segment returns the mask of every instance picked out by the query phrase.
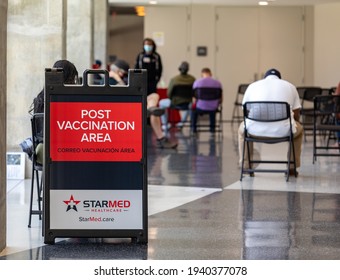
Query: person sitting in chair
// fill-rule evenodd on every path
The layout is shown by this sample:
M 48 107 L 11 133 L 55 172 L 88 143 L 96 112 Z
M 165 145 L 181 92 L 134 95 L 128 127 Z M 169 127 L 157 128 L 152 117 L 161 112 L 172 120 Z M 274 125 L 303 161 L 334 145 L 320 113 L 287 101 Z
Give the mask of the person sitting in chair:
M 150 119 L 150 123 L 151 127 L 157 138 L 156 142 L 157 147 L 163 149 L 175 149 L 178 143 L 167 138 L 164 134 L 161 128 L 161 122 L 160 117 L 164 114 L 165 110 L 158 107 L 159 99 L 159 93 L 154 92 L 147 95 L 147 114 Z M 109 85 L 126 85 L 128 81 L 128 76 L 129 64 L 124 60 L 118 59 L 110 65 L 109 80 Z
M 264 79 L 252 83 L 248 87 L 243 98 L 242 104 L 253 101 L 275 101 L 286 102 L 291 105 L 292 126 L 294 138 L 293 142 L 294 144 L 296 164 L 296 168 L 300 167 L 300 162 L 301 150 L 303 135 L 303 127 L 299 122 L 301 105 L 299 96 L 296 87 L 287 81 L 283 80 L 279 71 L 275 69 L 269 69 L 265 74 Z M 262 137 L 280 137 L 287 136 L 290 128 L 289 122 L 287 125 L 277 126 L 277 124 L 254 122 L 249 126 L 247 122 L 248 131 L 252 135 Z M 239 127 L 238 136 L 240 166 L 242 161 L 242 150 L 244 138 L 244 123 L 242 122 Z M 291 163 L 289 175 L 294 175 L 295 171 Z M 248 162 L 247 151 L 245 154 L 245 162 Z M 250 155 L 252 155 L 252 145 L 250 145 Z M 293 153 L 291 153 L 290 160 L 293 161 Z
M 221 91 L 221 94 L 219 98 L 215 99 L 206 98 L 202 99 L 198 98 L 194 98 L 195 109 L 191 112 L 191 129 L 193 134 L 196 134 L 197 130 L 197 119 L 199 114 L 209 113 L 210 122 L 210 132 L 213 133 L 215 132 L 215 125 L 216 121 L 215 119 L 216 115 L 216 111 L 223 100 L 222 97 L 222 84 L 217 80 L 212 77 L 212 71 L 208 68 L 203 68 L 201 71 L 201 79 L 196 80 L 193 85 L 194 92 L 198 90 L 206 90 L 217 89 Z M 206 94 L 209 94 L 208 90 Z
M 191 88 L 196 78 L 189 74 L 188 75 L 189 67 L 189 62 L 183 61 L 178 69 L 180 73 L 171 79 L 168 87 L 167 92 L 168 98 L 160 100 L 159 104 L 160 108 L 165 109 L 174 106 L 179 109 L 181 114 L 181 108 L 183 108 L 183 113 L 181 116 L 181 121 L 176 124 L 177 128 L 182 128 L 184 124 L 187 120 L 192 100 L 192 95 L 188 99 L 187 95 L 183 96 L 180 95 L 174 96 L 173 92 L 174 92 L 176 86 L 188 86 Z M 161 116 L 163 130 L 166 131 L 171 126 L 168 123 L 168 116 L 166 111 L 165 114 Z

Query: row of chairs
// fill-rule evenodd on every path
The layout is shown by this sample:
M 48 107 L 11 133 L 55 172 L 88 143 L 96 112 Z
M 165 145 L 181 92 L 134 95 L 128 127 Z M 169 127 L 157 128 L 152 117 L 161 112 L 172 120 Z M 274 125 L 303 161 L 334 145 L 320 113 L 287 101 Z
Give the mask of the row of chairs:
M 221 99 L 222 95 L 222 90 L 219 88 L 198 88 L 193 91 L 192 86 L 188 85 L 174 85 L 172 92 L 172 100 L 176 100 L 177 98 L 184 99 L 188 100 L 188 103 L 183 104 L 179 105 L 171 105 L 169 110 L 183 111 L 187 111 L 192 112 L 190 111 L 195 109 L 189 106 L 193 97 L 197 99 L 204 100 L 212 100 Z M 216 122 L 215 131 L 221 135 L 223 135 L 223 118 L 222 104 L 221 103 L 215 112 L 216 116 Z M 198 120 L 197 127 L 197 132 L 205 132 L 209 131 L 209 123 L 201 118 Z M 210 113 L 209 111 L 200 111 L 200 115 L 206 115 Z M 190 120 L 183 125 L 189 126 L 191 125 Z
M 331 138 L 336 138 L 335 133 L 340 133 L 340 124 L 338 124 L 337 120 L 340 119 L 340 95 L 322 95 L 314 97 L 313 124 L 313 165 L 319 156 L 325 156 L 329 157 L 340 156 L 340 147 L 337 141 L 335 146 L 330 146 L 330 142 Z M 332 153 L 331 150 L 337 150 L 337 153 Z
M 307 141 L 307 136 L 313 136 L 313 124 L 314 102 L 314 98 L 317 96 L 327 96 L 332 95 L 335 91 L 335 87 L 328 88 L 314 87 L 297 87 L 297 90 L 299 94 L 301 105 L 301 113 L 300 111 L 301 118 L 301 122 L 303 126 L 304 130 L 304 140 Z
M 305 141 L 307 140 L 306 136 L 313 136 L 313 115 L 314 97 L 319 95 L 326 96 L 331 95 L 335 92 L 336 88 L 335 87 L 325 88 L 309 86 L 304 87 L 296 87 L 300 98 L 301 106 L 301 122 L 304 128 L 304 137 Z M 237 91 L 236 98 L 234 104 L 231 123 L 243 121 L 242 103 L 243 97 L 247 88 L 250 84 L 240 84 Z

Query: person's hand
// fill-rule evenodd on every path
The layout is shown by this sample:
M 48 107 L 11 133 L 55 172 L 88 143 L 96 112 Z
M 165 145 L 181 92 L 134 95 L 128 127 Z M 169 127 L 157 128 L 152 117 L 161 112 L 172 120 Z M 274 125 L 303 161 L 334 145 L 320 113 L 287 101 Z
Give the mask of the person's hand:
M 120 84 L 124 83 L 121 78 L 119 74 L 114 71 L 111 70 L 109 73 L 109 77 L 110 77 L 116 80 L 118 84 Z

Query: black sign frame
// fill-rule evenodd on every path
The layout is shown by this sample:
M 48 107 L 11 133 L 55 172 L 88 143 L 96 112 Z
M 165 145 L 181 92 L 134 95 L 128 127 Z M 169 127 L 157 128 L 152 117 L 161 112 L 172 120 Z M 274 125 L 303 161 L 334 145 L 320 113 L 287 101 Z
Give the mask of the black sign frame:
M 45 244 L 54 244 L 56 238 L 131 238 L 133 242 L 144 244 L 148 242 L 147 169 L 146 127 L 147 123 L 147 75 L 146 70 L 129 70 L 128 86 L 109 86 L 109 73 L 105 70 L 86 70 L 83 75 L 83 85 L 63 85 L 63 70 L 59 68 L 47 68 L 45 72 L 45 107 L 44 130 L 44 166 L 43 183 L 44 187 L 43 196 L 43 235 Z M 142 156 L 139 162 L 126 161 L 122 162 L 74 162 L 60 161 L 56 162 L 51 159 L 50 134 L 51 115 L 50 108 L 51 102 L 60 102 L 70 102 L 140 102 L 142 106 L 142 134 Z M 53 199 L 50 194 L 50 190 L 74 187 L 81 190 L 83 185 L 86 190 L 96 182 L 100 182 L 100 190 L 116 190 L 128 188 L 132 190 L 138 189 L 142 194 L 142 228 L 134 229 L 121 228 L 117 229 L 85 229 L 51 228 L 51 203 Z M 105 81 L 103 85 L 89 85 L 89 78 L 91 74 L 102 74 Z M 120 174 L 114 177 L 113 174 Z

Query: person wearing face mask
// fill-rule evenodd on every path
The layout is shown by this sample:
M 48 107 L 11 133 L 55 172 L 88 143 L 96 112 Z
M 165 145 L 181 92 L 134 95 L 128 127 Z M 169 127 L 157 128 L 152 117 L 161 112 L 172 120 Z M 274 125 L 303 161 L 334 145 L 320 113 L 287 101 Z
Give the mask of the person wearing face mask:
M 160 80 L 162 73 L 162 64 L 161 57 L 156 51 L 156 45 L 153 39 L 149 38 L 145 38 L 143 41 L 143 51 L 138 54 L 136 60 L 135 69 L 147 69 L 147 77 L 148 87 L 147 91 L 148 95 L 157 92 L 157 85 Z

